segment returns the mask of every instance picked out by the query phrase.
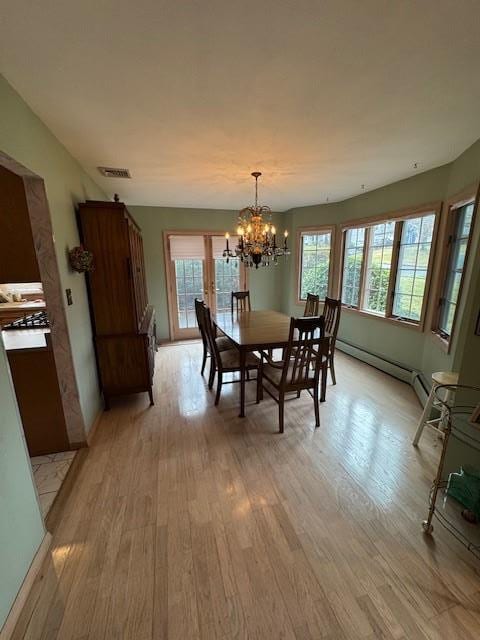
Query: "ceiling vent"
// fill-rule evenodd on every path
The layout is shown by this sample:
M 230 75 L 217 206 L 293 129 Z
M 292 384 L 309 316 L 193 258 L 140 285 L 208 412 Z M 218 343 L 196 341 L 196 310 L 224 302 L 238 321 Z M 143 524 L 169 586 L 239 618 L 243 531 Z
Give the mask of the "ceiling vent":
M 130 179 L 131 177 L 130 173 L 128 169 L 121 168 L 103 167 L 98 167 L 98 169 L 103 176 L 109 178 L 125 178 Z

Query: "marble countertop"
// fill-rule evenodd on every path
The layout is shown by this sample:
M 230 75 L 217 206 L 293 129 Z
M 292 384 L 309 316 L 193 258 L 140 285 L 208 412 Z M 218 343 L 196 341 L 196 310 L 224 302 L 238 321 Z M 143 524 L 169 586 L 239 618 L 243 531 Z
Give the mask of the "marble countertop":
M 20 302 L 14 302 L 0 303 L 0 310 L 24 310 L 31 311 L 42 310 L 46 308 L 46 305 L 44 301 L 24 301 Z
M 47 334 L 50 334 L 50 328 L 38 328 L 36 329 L 12 330 L 6 331 L 2 331 L 2 337 L 6 352 L 7 351 L 29 349 L 46 348 L 49 335 L 47 339 Z

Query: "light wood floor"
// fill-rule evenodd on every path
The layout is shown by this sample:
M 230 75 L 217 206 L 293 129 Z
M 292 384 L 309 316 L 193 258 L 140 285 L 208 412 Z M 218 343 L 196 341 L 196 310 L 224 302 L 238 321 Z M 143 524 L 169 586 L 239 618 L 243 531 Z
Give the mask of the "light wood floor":
M 157 354 L 156 407 L 149 409 L 146 394 L 121 400 L 104 417 L 53 538 L 52 552 L 22 614 L 14 638 L 87 640 L 214 639 L 248 638 L 269 639 L 478 639 L 480 635 L 480 581 L 474 559 L 437 526 L 433 543 L 422 536 L 420 524 L 426 514 L 427 496 L 439 450 L 432 434 L 426 434 L 417 451 L 410 444 L 421 409 L 410 387 L 348 357 L 338 353 L 338 385 L 327 389 L 327 402 L 321 407 L 321 427 L 314 431 L 313 406 L 309 396 L 286 403 L 285 435 L 278 435 L 276 405 L 268 398 L 258 406 L 253 403 L 254 384 L 250 386 L 246 420 L 238 418 L 238 385 L 227 385 L 218 409 L 199 374 L 200 344 L 162 347 Z

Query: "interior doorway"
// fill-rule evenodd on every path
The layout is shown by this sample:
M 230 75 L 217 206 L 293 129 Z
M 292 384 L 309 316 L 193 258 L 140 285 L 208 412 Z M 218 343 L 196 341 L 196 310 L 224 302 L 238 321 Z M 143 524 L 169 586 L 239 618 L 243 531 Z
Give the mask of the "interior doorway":
M 223 256 L 225 245 L 225 237 L 217 232 L 166 232 L 165 237 L 165 249 L 166 271 L 169 305 L 170 333 L 172 340 L 195 338 L 199 336 L 195 314 L 194 299 L 198 298 L 204 300 L 214 313 L 229 311 L 231 302 L 231 292 L 247 289 L 246 271 L 239 258 L 230 258 L 228 262 Z M 230 238 L 231 249 L 235 246 L 237 238 Z
M 0 151 L 0 234 L 5 248 L 0 254 L 0 340 L 5 350 L 41 509 L 45 519 L 76 456 L 76 450 L 87 444 L 71 350 L 49 209 L 43 179 Z

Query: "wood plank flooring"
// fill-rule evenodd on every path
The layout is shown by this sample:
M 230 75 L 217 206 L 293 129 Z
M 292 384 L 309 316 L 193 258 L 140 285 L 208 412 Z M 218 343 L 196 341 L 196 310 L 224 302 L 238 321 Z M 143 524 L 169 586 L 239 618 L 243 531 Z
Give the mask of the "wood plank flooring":
M 285 435 L 277 434 L 277 407 L 269 397 L 259 405 L 254 405 L 254 383 L 248 386 L 247 419 L 238 418 L 238 385 L 224 386 L 219 407 L 213 407 L 213 399 L 199 373 L 201 347 L 196 343 L 162 347 L 157 354 L 155 407 L 149 409 L 146 394 L 119 400 L 103 418 L 68 502 L 53 534 L 53 546 L 18 623 L 13 640 L 99 640 L 356 639 L 424 639 L 473 640 L 480 637 L 480 579 L 475 560 L 437 525 L 432 542 L 422 535 L 420 524 L 427 511 L 427 497 L 440 447 L 432 434 L 426 432 L 417 451 L 410 444 L 421 409 L 411 388 L 347 356 L 338 353 L 338 385 L 328 387 L 327 402 L 321 406 L 321 428 L 314 430 L 313 402 L 307 394 L 286 404 Z

